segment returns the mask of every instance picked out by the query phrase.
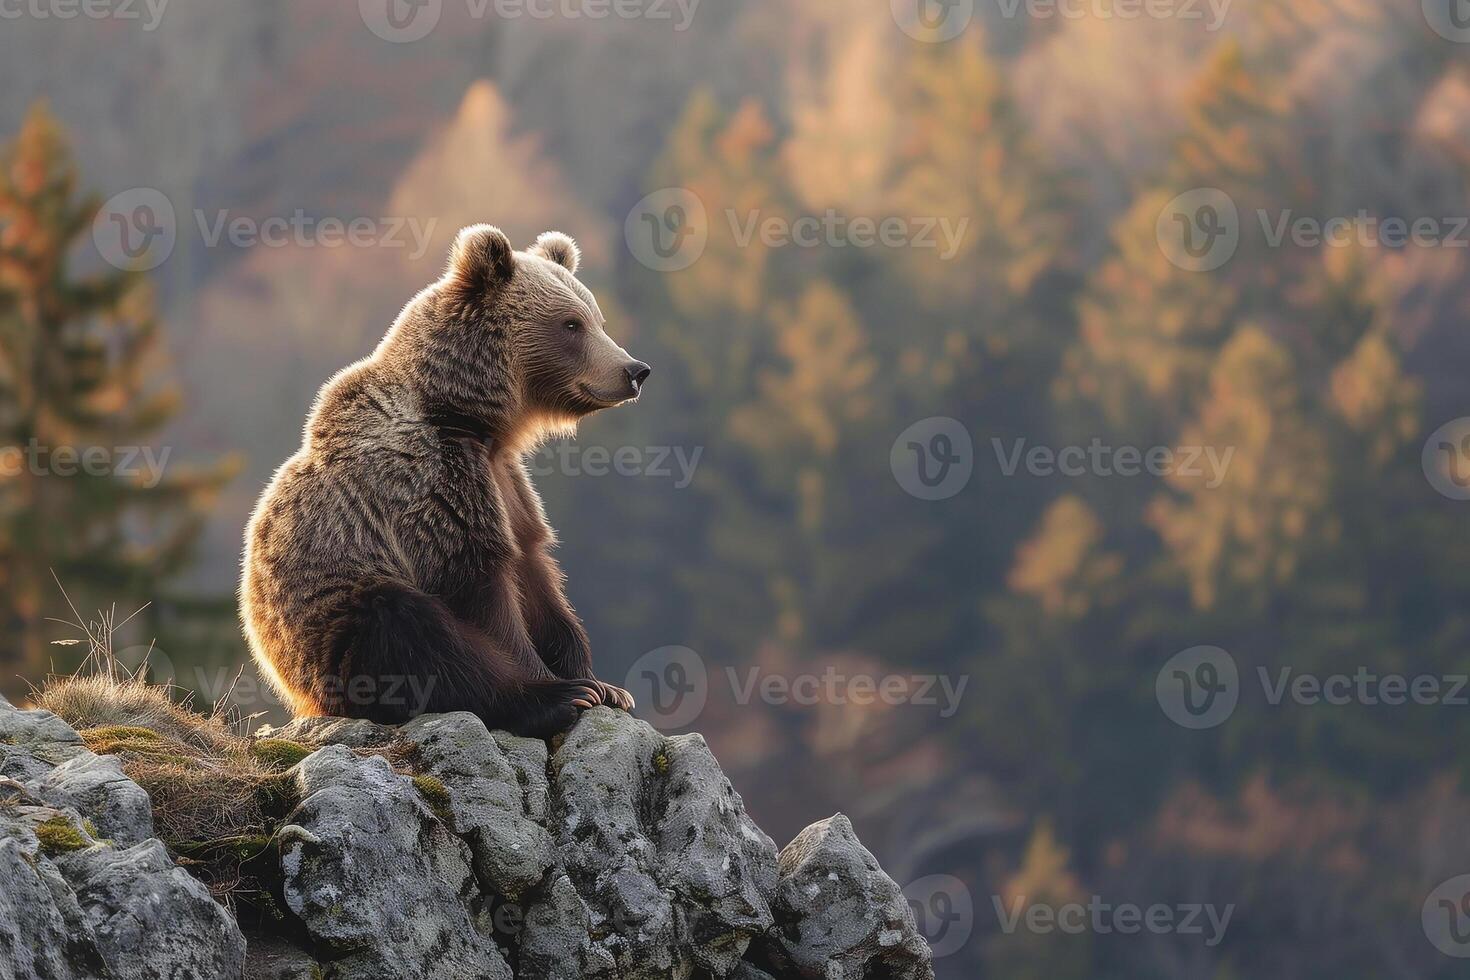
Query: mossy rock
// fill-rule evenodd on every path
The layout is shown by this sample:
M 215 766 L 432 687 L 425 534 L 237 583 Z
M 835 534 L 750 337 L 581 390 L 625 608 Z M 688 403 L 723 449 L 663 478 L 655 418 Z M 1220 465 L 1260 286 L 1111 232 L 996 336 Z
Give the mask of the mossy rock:
M 450 793 L 444 783 L 436 777 L 429 775 L 418 775 L 411 777 L 413 784 L 433 812 L 442 822 L 453 825 L 453 818 Z
M 34 829 L 42 850 L 48 856 L 74 852 L 85 849 L 92 844 L 65 816 L 57 816 L 39 823 Z
M 299 742 L 287 739 L 266 737 L 254 740 L 249 749 L 251 756 L 262 763 L 277 769 L 288 769 L 302 761 L 313 752 L 311 748 Z

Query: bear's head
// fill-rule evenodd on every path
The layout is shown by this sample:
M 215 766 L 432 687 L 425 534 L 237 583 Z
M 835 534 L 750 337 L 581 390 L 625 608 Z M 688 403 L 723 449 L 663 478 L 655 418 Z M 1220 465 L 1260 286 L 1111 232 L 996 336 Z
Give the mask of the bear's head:
M 516 251 L 500 229 L 484 224 L 463 228 L 453 245 L 444 277 L 434 288 L 433 338 L 421 337 L 431 349 L 451 344 L 457 362 L 449 370 L 458 377 L 459 409 L 471 408 L 466 401 L 497 408 L 495 414 L 514 413 L 516 426 L 552 431 L 568 427 L 593 412 L 637 399 L 652 368 L 632 356 L 605 333 L 605 320 L 594 296 L 575 276 L 581 255 L 575 241 L 560 232 L 545 232 L 526 251 Z

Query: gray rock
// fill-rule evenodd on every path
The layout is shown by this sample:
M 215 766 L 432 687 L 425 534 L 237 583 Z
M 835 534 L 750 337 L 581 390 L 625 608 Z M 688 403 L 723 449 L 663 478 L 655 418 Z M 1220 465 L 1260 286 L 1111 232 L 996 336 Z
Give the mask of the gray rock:
M 18 780 L 42 800 L 58 807 L 72 807 L 96 826 L 100 835 L 125 846 L 139 843 L 153 837 L 152 806 L 147 793 L 123 773 L 120 760 L 112 756 L 97 756 L 87 749 L 77 732 L 54 714 L 45 710 L 22 711 L 0 698 L 0 775 Z
M 154 836 L 151 801 L 147 793 L 124 774 L 120 759 L 114 756 L 97 756 L 87 752 L 69 759 L 30 785 L 36 794 L 53 805 L 72 807 L 93 821 L 100 835 L 124 847 L 142 843 Z
M 255 732 L 257 736 L 286 739 L 314 746 L 345 745 L 354 748 L 376 748 L 385 746 L 394 740 L 396 729 L 366 720 L 335 717 L 310 717 L 296 719 L 285 725 L 277 727 L 263 726 Z
M 4 788 L 0 804 L 0 976 L 54 980 L 153 980 L 160 977 L 201 977 L 240 980 L 246 943 L 232 917 L 211 898 L 206 888 L 171 861 L 156 839 L 124 850 L 94 840 L 76 813 L 44 805 L 13 783 Z
M 532 887 L 541 882 L 556 861 L 555 846 L 550 834 L 527 811 L 547 812 L 546 793 L 538 787 L 524 785 L 525 759 L 519 771 L 477 716 L 467 713 L 422 716 L 402 728 L 401 736 L 417 745 L 419 768 L 441 781 L 448 791 L 453 829 L 470 846 L 475 872 L 487 888 L 518 903 Z M 545 743 L 535 742 L 541 746 L 540 786 L 545 787 Z
M 644 722 L 607 707 L 586 712 L 553 758 L 552 822 L 562 863 L 590 915 L 589 926 L 595 942 L 613 955 L 621 977 L 689 977 L 697 968 L 723 978 L 735 969 L 751 939 L 774 923 L 769 903 L 776 889 L 776 848 L 751 820 L 700 735 L 666 739 Z
M 279 833 L 285 902 L 333 961 L 332 975 L 340 980 L 375 980 L 402 977 L 442 980 L 485 978 L 510 980 L 511 973 L 494 941 L 475 927 L 478 893 L 467 847 L 434 816 L 409 778 L 393 772 L 386 760 L 377 756 L 361 757 L 336 744 L 315 752 L 296 767 L 303 801 Z
M 769 904 L 777 885 L 777 850 L 771 839 L 745 814 L 743 802 L 724 775 L 702 736 L 691 734 L 668 739 L 662 754 L 655 757 L 655 766 L 664 779 L 656 838 L 666 884 L 672 889 L 683 912 L 683 930 L 698 966 L 723 977 L 736 968 L 752 937 L 767 931 L 774 922 Z
M 170 859 L 160 842 L 153 839 L 151 804 L 146 793 L 123 773 L 119 759 L 91 754 L 75 731 L 49 711 L 21 711 L 0 699 L 0 769 L 7 777 L 0 790 L 0 977 L 65 979 L 101 976 L 124 980 L 198 976 L 234 980 L 242 976 L 245 942 L 234 920 L 210 895 L 207 889 Z
M 770 951 L 783 977 L 788 970 L 805 978 L 882 976 L 902 980 L 933 980 L 930 949 L 917 928 L 913 914 L 899 886 L 884 873 L 871 853 L 859 842 L 848 819 L 842 813 L 808 826 L 779 855 L 779 890 L 773 908 L 778 923 Z
M 151 840 L 124 850 L 100 845 L 62 857 L 56 861 L 74 890 L 113 978 L 120 980 L 155 980 L 160 977 L 208 977 L 223 980 L 241 980 L 247 944 L 232 916 L 212 898 L 204 885 L 172 862 L 160 841 Z
M 598 933 L 606 933 L 605 945 L 612 951 L 623 978 L 684 978 L 692 975 L 693 959 L 687 947 L 678 942 L 672 896 L 654 875 L 662 866 L 653 836 L 655 829 L 646 819 L 646 788 L 665 740 L 649 726 L 622 712 L 600 706 L 584 713 L 552 760 L 553 780 L 553 819 L 560 854 L 570 879 L 594 915 L 590 926 Z
M 39 980 L 46 977 L 61 980 L 100 980 L 107 970 L 90 925 L 73 892 L 53 863 L 42 855 L 38 839 L 32 829 L 34 822 L 20 817 L 17 804 L 0 804 L 0 976 L 17 980 Z M 54 811 L 51 818 L 63 816 Z
M 617 977 L 617 965 L 612 952 L 594 937 L 593 924 L 594 915 L 581 898 L 567 875 L 559 871 L 544 891 L 528 907 L 519 931 L 518 976 L 523 980 L 608 980 Z
M 693 976 L 742 980 L 876 976 L 913 980 L 932 979 L 929 954 L 903 897 L 840 815 L 808 828 L 781 854 L 752 821 L 700 735 L 667 738 L 625 713 L 602 707 L 586 712 L 549 761 L 546 743 L 490 731 L 472 714 L 424 716 L 398 729 L 350 719 L 306 718 L 262 733 L 322 746 L 293 769 L 301 801 L 279 832 L 281 899 L 299 923 L 260 944 L 249 960 L 250 980 L 342 980 L 511 978 L 506 949 L 524 980 L 690 980 Z M 95 757 L 68 726 L 46 711 L 19 711 L 0 698 L 0 978 L 70 980 L 243 977 L 246 944 L 231 916 L 153 840 L 150 802 L 114 757 Z M 417 776 L 394 770 L 411 763 Z
M 0 775 L 24 781 L 39 779 L 56 766 L 78 756 L 91 754 L 75 731 L 52 712 L 43 710 L 19 710 L 6 701 L 0 701 Z
M 515 773 L 516 779 L 522 791 L 524 813 L 533 820 L 545 824 L 549 815 L 550 786 L 548 776 L 548 751 L 546 743 L 539 739 L 520 737 L 498 730 L 490 733 Z

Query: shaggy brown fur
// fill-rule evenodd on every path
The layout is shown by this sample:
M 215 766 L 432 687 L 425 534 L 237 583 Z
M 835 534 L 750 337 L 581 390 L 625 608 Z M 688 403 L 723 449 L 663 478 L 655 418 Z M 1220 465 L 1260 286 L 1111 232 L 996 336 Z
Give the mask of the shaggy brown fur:
M 241 601 L 246 633 L 260 667 L 300 714 L 343 714 L 392 724 L 426 711 L 470 710 L 494 727 L 545 737 L 570 725 L 579 710 L 601 703 L 631 708 L 628 692 L 593 679 L 587 634 L 564 595 L 562 573 L 550 554 L 555 539 L 522 460 L 548 434 L 569 429 L 591 412 L 635 399 L 650 370 L 607 337 L 595 298 L 575 277 L 579 251 L 568 236 L 547 232 L 527 252 L 515 252 L 499 229 L 480 224 L 459 233 L 445 275 L 409 302 L 372 355 L 346 368 L 324 386 L 309 417 L 303 447 L 281 467 L 259 503 L 247 531 Z

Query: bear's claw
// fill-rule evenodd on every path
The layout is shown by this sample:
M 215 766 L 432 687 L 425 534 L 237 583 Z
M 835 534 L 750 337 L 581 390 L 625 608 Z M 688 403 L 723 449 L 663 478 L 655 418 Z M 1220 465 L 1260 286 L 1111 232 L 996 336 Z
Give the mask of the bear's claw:
M 636 705 L 634 698 L 626 689 L 600 681 L 594 681 L 601 689 L 602 703 L 625 711 L 631 711 Z

